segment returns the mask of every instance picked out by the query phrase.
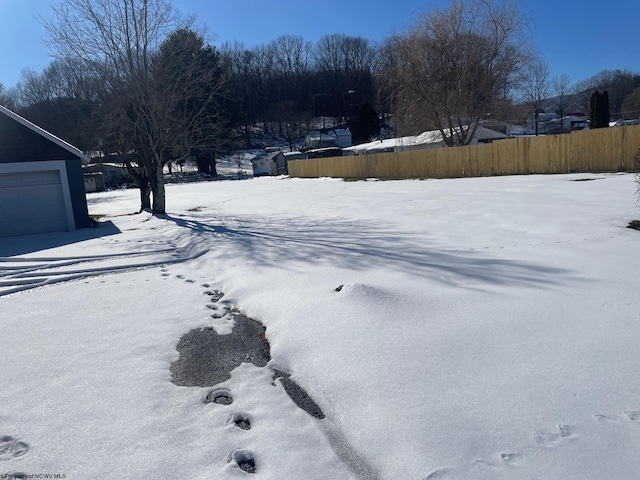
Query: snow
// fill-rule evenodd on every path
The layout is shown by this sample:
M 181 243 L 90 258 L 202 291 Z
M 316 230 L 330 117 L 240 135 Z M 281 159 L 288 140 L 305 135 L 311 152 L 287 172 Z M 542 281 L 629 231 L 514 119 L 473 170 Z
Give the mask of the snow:
M 378 140 L 345 148 L 343 150 L 343 155 L 353 155 L 370 154 L 380 152 L 400 151 L 418 147 L 425 148 L 441 146 L 444 140 L 443 134 L 438 130 L 426 131 L 418 135 Z M 489 140 L 503 139 L 507 137 L 505 134 L 481 126 L 477 126 L 474 136 L 476 139 Z M 471 128 L 466 125 L 465 129 Z
M 437 144 L 443 141 L 443 137 L 440 131 L 435 130 L 433 131 L 428 131 L 416 136 L 407 136 L 403 137 L 378 140 L 345 148 L 346 154 L 351 154 L 355 155 L 360 154 L 374 153 L 378 151 L 392 151 L 397 148 L 421 146 L 422 145 Z
M 632 174 L 576 174 L 467 179 L 344 182 L 336 179 L 294 179 L 278 177 L 167 185 L 168 216 L 136 215 L 138 192 L 126 190 L 88 194 L 90 214 L 103 215 L 101 228 L 67 233 L 0 239 L 0 353 L 0 473 L 61 473 L 72 479 L 204 478 L 245 478 L 233 458 L 254 457 L 257 479 L 268 479 L 635 479 L 640 468 L 640 384 L 638 380 L 640 318 L 638 232 L 624 227 L 639 215 Z M 228 333 L 229 317 L 212 319 L 205 290 L 224 291 L 224 303 L 265 324 L 272 360 L 267 368 L 244 363 L 219 387 L 228 389 L 234 400 L 230 406 L 202 402 L 213 387 L 178 387 L 171 383 L 170 363 L 177 358 L 176 343 L 191 329 L 213 326 Z M 325 412 L 324 421 L 311 417 L 291 401 L 269 367 L 286 370 Z M 237 413 L 251 419 L 251 430 L 242 430 L 229 421 Z

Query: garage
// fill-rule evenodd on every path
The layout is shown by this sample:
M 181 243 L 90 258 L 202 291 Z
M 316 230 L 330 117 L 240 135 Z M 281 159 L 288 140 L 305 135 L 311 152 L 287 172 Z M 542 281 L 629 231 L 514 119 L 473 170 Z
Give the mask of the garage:
M 70 225 L 67 204 L 59 170 L 44 170 L 44 171 L 9 173 L 0 173 L 0 226 L 0 237 L 73 230 L 76 223 Z
M 81 164 L 89 160 L 77 149 L 0 105 L 0 237 L 7 237 L 54 232 L 69 231 L 90 226 L 90 220 L 88 215 Z

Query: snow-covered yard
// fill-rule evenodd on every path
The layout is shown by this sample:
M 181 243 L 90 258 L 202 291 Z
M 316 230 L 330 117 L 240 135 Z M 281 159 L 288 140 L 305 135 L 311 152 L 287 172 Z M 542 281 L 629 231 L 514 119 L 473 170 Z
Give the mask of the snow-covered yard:
M 640 232 L 624 227 L 640 214 L 634 198 L 634 176 L 626 174 L 571 175 L 417 181 L 376 181 L 306 180 L 281 177 L 167 186 L 167 216 L 129 215 L 139 207 L 135 189 L 88 195 L 90 214 L 103 215 L 101 228 L 70 233 L 0 240 L 0 474 L 60 474 L 69 479 L 416 479 L 637 479 L 640 471 L 640 279 Z M 224 291 L 221 307 L 237 309 L 264 324 L 272 358 L 267 368 L 243 363 L 222 386 L 234 397 L 229 405 L 202 402 L 212 388 L 173 385 L 170 364 L 177 359 L 176 343 L 191 329 L 210 326 L 228 333 L 232 314 L 213 319 L 209 291 Z M 327 418 L 318 420 L 297 407 L 273 377 L 272 367 L 289 373 L 322 409 Z M 243 458 L 254 458 L 256 473 L 251 476 L 236 465 Z M 235 426 L 234 413 L 251 420 L 249 431 Z

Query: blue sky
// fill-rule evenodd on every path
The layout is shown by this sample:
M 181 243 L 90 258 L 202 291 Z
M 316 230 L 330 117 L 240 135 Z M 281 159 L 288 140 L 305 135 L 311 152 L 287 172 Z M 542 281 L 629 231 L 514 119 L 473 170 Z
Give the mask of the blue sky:
M 326 34 L 341 33 L 360 36 L 375 41 L 381 41 L 395 31 L 399 31 L 413 23 L 420 13 L 430 8 L 449 4 L 446 0 L 421 1 L 417 0 L 324 0 L 320 2 L 305 2 L 297 0 L 173 0 L 173 4 L 182 14 L 195 14 L 200 24 L 206 25 L 216 44 L 237 40 L 249 46 L 266 43 L 284 34 L 300 35 L 307 40 L 314 41 Z M 614 2 L 603 2 L 591 0 L 523 0 L 523 11 L 529 20 L 529 33 L 535 46 L 549 64 L 552 76 L 568 73 L 573 82 L 583 80 L 605 69 L 626 69 L 640 73 L 640 0 L 618 0 Z M 51 61 L 43 42 L 44 30 L 37 19 L 38 16 L 50 16 L 53 0 L 0 0 L 0 82 L 9 88 L 17 83 L 23 68 L 41 70 Z

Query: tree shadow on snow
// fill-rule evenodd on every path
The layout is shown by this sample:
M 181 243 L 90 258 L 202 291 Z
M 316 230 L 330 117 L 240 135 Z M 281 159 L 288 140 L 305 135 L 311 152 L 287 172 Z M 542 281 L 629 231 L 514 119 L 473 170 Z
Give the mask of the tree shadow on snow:
M 59 232 L 10 237 L 0 238 L 0 257 L 8 257 L 26 254 L 50 249 L 81 242 L 92 239 L 114 235 L 121 233 L 119 229 L 110 221 L 102 221 L 97 223 L 97 227 L 80 229 L 70 232 Z
M 380 267 L 400 272 L 405 272 L 451 285 L 459 286 L 469 280 L 495 285 L 520 286 L 524 285 L 541 287 L 559 284 L 560 280 L 578 280 L 568 270 L 531 262 L 501 259 L 489 254 L 466 250 L 450 250 L 424 244 L 424 234 L 415 234 L 392 230 L 375 222 L 334 219 L 315 221 L 299 218 L 216 217 L 212 216 L 196 220 L 191 217 L 166 215 L 161 217 L 191 231 L 205 245 L 211 242 L 211 248 L 215 248 L 216 239 L 235 245 L 239 258 L 251 258 L 258 265 L 287 267 L 286 262 L 297 261 L 307 264 L 318 264 L 330 261 L 342 268 L 353 270 L 362 270 L 373 267 Z

